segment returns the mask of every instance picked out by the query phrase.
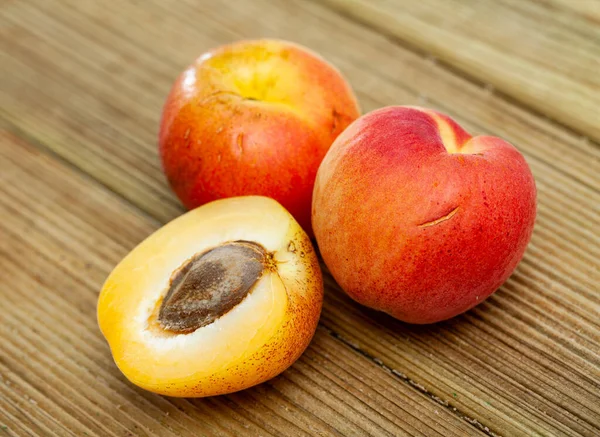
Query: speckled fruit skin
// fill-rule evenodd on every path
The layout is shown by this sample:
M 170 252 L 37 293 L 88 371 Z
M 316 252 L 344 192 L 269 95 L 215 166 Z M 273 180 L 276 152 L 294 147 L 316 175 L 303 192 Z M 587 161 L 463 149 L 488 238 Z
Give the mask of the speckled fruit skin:
M 326 264 L 339 285 L 353 298 L 364 305 L 386 312 L 403 321 L 420 324 L 432 323 L 453 317 L 480 303 L 497 289 L 511 274 L 521 259 L 532 234 L 536 212 L 536 190 L 533 176 L 524 158 L 512 145 L 501 139 L 489 136 L 472 137 L 448 116 L 426 109 L 407 107 L 387 107 L 365 115 L 350 125 L 337 139 L 324 159 L 316 179 L 313 203 L 313 227 L 320 250 Z
M 184 205 L 190 209 L 219 198 L 247 195 L 262 195 L 276 199 L 289 211 L 310 235 L 311 200 L 315 176 L 320 162 L 338 134 L 361 114 L 356 99 L 350 87 L 338 70 L 314 53 L 298 45 L 279 40 L 255 40 L 239 42 L 212 50 L 198 58 L 176 81 L 165 103 L 159 134 L 160 153 L 164 171 L 171 186 Z

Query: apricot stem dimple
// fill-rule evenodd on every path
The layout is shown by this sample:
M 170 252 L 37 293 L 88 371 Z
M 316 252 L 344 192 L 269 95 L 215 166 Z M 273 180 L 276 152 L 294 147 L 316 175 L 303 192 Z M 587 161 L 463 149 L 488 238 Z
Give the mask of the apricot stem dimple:
M 158 321 L 162 329 L 176 333 L 188 333 L 211 323 L 234 308 L 247 296 L 265 271 L 271 268 L 270 254 L 259 244 L 247 241 L 236 241 L 225 243 L 195 256 L 190 259 L 172 275 L 169 289 L 160 307 Z

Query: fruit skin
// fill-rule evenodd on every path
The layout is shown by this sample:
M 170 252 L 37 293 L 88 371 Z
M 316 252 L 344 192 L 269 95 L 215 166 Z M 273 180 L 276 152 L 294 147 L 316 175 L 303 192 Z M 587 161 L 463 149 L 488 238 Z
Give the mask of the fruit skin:
M 215 201 L 186 213 L 162 227 L 133 249 L 115 268 L 106 280 L 99 297 L 97 312 L 99 326 L 109 344 L 116 364 L 131 382 L 149 391 L 176 397 L 202 397 L 235 392 L 263 382 L 282 372 L 298 358 L 310 343 L 318 324 L 323 298 L 323 282 L 318 260 L 308 236 L 288 212 L 274 200 L 256 195 Z M 188 334 L 166 333 L 153 323 L 151 315 L 168 286 L 171 273 L 196 253 L 201 253 L 226 241 L 247 240 L 253 239 L 273 253 L 277 268 L 276 273 L 265 273 L 254 290 L 236 307 L 213 323 Z
M 356 99 L 350 87 L 338 70 L 314 53 L 296 44 L 277 40 L 253 40 L 238 42 L 215 49 L 201 56 L 178 77 L 165 103 L 160 128 L 159 143 L 163 169 L 172 188 L 188 210 L 218 198 L 256 194 L 274 198 L 288 210 L 308 233 L 312 234 L 310 223 L 312 190 L 318 166 L 337 135 L 360 114 Z
M 323 259 L 338 283 L 352 298 L 365 305 L 385 312 L 403 321 L 422 324 L 445 320 L 472 308 L 494 292 L 511 274 L 521 259 L 532 234 L 536 212 L 536 189 L 533 176 L 523 156 L 510 144 L 499 138 L 488 136 L 471 137 L 456 122 L 444 115 L 427 109 L 407 107 L 387 107 L 366 114 L 348 127 L 336 140 L 321 165 L 316 179 L 313 202 L 313 228 Z

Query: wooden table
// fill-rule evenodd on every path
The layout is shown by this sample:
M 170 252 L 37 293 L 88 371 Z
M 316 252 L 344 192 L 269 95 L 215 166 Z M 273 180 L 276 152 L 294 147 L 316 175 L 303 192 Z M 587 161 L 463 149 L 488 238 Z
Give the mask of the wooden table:
M 121 436 L 271 435 L 600 436 L 600 2 L 596 0 L 422 0 L 416 1 L 328 0 L 324 1 L 112 0 L 1 0 L 0 91 L 0 435 Z M 446 111 L 471 131 L 504 137 L 522 150 L 535 175 L 539 192 L 539 213 L 533 238 L 519 269 L 490 299 L 463 316 L 432 326 L 410 326 L 352 303 L 326 273 L 326 297 L 321 322 L 311 346 L 296 364 L 280 376 L 260 386 L 228 396 L 194 400 L 164 398 L 135 388 L 121 376 L 97 327 L 95 309 L 99 288 L 111 269 L 138 241 L 183 211 L 164 181 L 157 157 L 157 130 L 161 106 L 175 76 L 201 52 L 228 41 L 262 36 L 286 38 L 315 49 L 343 71 L 357 91 L 364 112 L 389 104 L 418 104 Z

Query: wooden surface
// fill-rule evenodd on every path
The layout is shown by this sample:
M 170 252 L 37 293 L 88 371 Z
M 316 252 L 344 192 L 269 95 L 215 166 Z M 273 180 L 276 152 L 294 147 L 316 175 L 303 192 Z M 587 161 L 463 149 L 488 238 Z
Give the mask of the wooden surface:
M 369 1 L 359 0 L 225 2 L 202 0 L 5 0 L 0 3 L 0 327 L 0 435 L 135 436 L 255 435 L 600 436 L 600 72 L 600 3 L 596 0 Z M 164 181 L 157 158 L 156 135 L 161 106 L 175 76 L 200 53 L 220 43 L 260 36 L 287 38 L 313 48 L 340 68 L 355 88 L 364 112 L 389 104 L 420 104 L 447 112 L 472 132 L 503 136 L 524 153 L 535 175 L 539 192 L 538 218 L 530 247 L 514 275 L 490 299 L 463 316 L 432 326 L 409 326 L 353 303 L 326 273 L 326 297 L 320 326 L 311 347 L 295 365 L 276 379 L 242 393 L 200 400 L 170 399 L 147 393 L 129 384 L 117 370 L 96 325 L 95 306 L 99 288 L 112 267 L 145 236 L 183 211 Z

